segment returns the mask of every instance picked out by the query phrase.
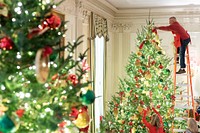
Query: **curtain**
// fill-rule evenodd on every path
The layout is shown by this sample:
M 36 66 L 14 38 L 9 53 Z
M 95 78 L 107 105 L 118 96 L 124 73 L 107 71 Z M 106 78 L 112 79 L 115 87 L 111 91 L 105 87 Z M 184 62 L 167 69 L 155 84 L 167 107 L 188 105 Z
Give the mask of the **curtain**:
M 97 35 L 100 39 L 102 36 L 105 38 L 105 41 L 109 41 L 108 30 L 107 21 L 108 20 L 96 14 L 92 13 L 91 14 L 90 24 L 91 34 L 91 39 L 94 39 Z

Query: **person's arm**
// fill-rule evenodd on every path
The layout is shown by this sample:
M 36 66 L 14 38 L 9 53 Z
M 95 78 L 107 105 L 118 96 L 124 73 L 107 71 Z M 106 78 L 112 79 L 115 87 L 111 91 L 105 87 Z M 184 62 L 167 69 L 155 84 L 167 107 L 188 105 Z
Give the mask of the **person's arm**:
M 163 125 L 163 123 L 162 118 L 157 110 L 153 107 L 152 110 L 153 108 L 153 110 L 158 116 L 160 120 L 161 125 Z
M 147 110 L 143 110 L 143 119 L 142 117 L 143 123 L 144 123 L 146 127 L 150 128 L 151 126 L 152 125 L 148 122 L 147 122 L 146 118 L 147 112 Z
M 176 24 L 172 23 L 174 24 L 172 24 L 168 26 L 162 26 L 156 27 L 156 29 L 168 31 L 175 31 L 177 28 Z

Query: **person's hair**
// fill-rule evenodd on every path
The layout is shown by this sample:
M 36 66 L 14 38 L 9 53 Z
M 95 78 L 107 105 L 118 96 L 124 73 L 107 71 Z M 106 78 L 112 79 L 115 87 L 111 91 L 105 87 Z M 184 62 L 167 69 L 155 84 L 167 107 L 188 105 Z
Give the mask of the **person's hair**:
M 176 17 L 173 16 L 168 19 L 172 19 L 176 20 Z
M 198 131 L 198 127 L 197 123 L 193 118 L 189 118 L 187 122 L 188 126 L 188 129 L 193 133 L 197 133 Z
M 160 129 L 161 125 L 160 120 L 157 114 L 154 113 L 151 118 L 151 125 L 156 127 L 157 131 L 159 127 Z
M 189 112 L 189 118 L 194 118 L 193 111 L 193 109 L 190 109 Z M 198 114 L 197 116 L 195 111 L 195 116 L 195 117 L 198 122 L 200 120 L 200 116 Z

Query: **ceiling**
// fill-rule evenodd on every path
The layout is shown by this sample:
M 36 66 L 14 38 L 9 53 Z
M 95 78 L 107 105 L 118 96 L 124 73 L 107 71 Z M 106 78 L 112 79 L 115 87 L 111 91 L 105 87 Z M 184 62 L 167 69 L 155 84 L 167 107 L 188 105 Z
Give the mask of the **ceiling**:
M 116 8 L 119 9 L 128 9 L 149 8 L 165 7 L 184 6 L 193 6 L 200 5 L 200 0 L 104 0 L 106 1 Z

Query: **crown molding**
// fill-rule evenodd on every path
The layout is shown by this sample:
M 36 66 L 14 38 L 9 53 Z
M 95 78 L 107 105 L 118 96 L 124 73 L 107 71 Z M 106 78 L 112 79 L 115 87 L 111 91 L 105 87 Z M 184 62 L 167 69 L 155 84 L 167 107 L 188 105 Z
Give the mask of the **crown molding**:
M 84 8 L 97 14 L 103 17 L 108 19 L 113 20 L 116 12 L 118 10 L 110 4 L 104 0 L 84 0 Z

